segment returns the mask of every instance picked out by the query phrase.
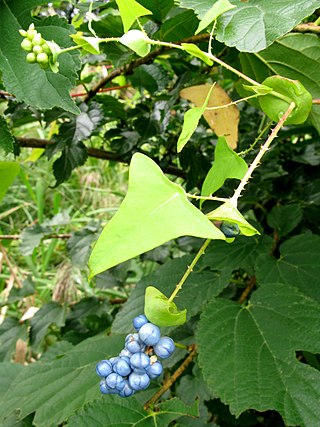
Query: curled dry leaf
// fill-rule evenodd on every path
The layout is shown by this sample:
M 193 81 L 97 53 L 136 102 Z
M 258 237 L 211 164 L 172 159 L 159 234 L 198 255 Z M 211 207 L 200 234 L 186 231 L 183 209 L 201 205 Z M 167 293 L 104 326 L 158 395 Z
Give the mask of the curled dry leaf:
M 216 134 L 218 136 L 225 136 L 226 139 L 229 146 L 233 149 L 237 148 L 238 134 L 239 112 L 236 105 L 229 105 L 231 106 L 219 109 L 211 110 L 206 109 L 203 115 L 210 127 Z M 181 97 L 190 101 L 198 107 L 202 106 L 211 87 L 212 86 L 208 84 L 193 86 L 183 89 L 180 93 Z M 225 91 L 217 84 L 213 88 L 212 92 L 207 105 L 207 108 L 221 106 L 231 103 L 232 101 Z

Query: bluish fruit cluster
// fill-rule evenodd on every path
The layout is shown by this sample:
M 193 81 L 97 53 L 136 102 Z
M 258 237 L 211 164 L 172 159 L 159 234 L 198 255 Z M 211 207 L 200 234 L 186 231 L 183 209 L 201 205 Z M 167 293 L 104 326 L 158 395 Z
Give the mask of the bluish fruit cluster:
M 139 315 L 133 319 L 133 323 L 136 333 L 127 335 L 124 348 L 117 357 L 113 357 L 107 360 L 101 360 L 96 366 L 96 371 L 99 376 L 104 378 L 100 382 L 100 389 L 103 394 L 116 394 L 122 397 L 128 397 L 132 395 L 137 391 L 146 389 L 149 385 L 151 379 L 155 379 L 161 375 L 163 368 L 161 363 L 157 358 L 164 359 L 169 358 L 172 354 L 175 348 L 173 340 L 169 337 L 161 336 L 159 327 L 149 322 L 147 318 L 143 315 Z

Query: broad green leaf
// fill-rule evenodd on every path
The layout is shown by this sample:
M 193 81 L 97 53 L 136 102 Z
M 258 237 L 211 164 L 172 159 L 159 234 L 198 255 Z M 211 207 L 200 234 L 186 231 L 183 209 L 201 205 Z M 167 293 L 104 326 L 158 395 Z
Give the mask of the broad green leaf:
M 281 282 L 296 286 L 303 292 L 313 298 L 320 300 L 320 266 L 319 262 L 320 254 L 320 239 L 319 235 L 303 234 L 291 238 L 285 241 L 280 247 L 280 257 L 277 259 L 270 255 L 266 254 L 262 254 L 258 258 L 256 264 L 256 272 L 258 281 L 262 284 L 272 282 Z
M 224 235 L 194 206 L 189 202 L 182 187 L 170 181 L 150 158 L 137 152 L 132 158 L 130 167 L 128 192 L 117 213 L 105 227 L 93 249 L 89 261 L 90 277 L 129 259 L 154 248 L 172 239 L 185 235 L 214 239 L 225 239 Z
M 247 221 L 245 219 L 234 205 L 228 202 L 226 202 L 220 206 L 216 209 L 208 213 L 207 216 L 210 220 L 216 220 L 223 221 L 225 220 L 232 223 L 238 224 L 239 227 L 242 234 L 246 236 L 251 236 L 255 234 L 260 234 L 258 230 L 257 230 Z
M 197 34 L 203 30 L 221 15 L 229 10 L 230 10 L 236 7 L 236 6 L 232 4 L 227 0 L 217 0 L 213 5 L 206 13 L 200 22 L 197 31 L 194 33 Z
M 181 43 L 181 47 L 189 54 L 198 58 L 205 62 L 207 65 L 211 66 L 213 65 L 213 61 L 209 58 L 208 57 L 205 52 L 202 51 L 199 47 L 194 44 L 190 43 Z
M 26 255 L 24 256 L 32 255 L 35 248 L 39 246 L 41 241 L 45 235 L 52 231 L 48 227 L 44 227 L 39 224 L 34 224 L 33 226 L 27 227 L 22 231 L 21 236 L 20 250 L 21 254 Z
M 230 406 L 231 412 L 237 416 L 249 408 L 264 411 L 270 409 L 277 410 L 282 416 L 286 425 L 314 427 L 320 418 L 320 371 L 298 361 L 294 351 L 303 350 L 313 353 L 320 353 L 320 338 L 319 303 L 306 296 L 295 288 L 281 283 L 273 284 L 268 283 L 253 294 L 247 306 L 241 306 L 234 302 L 221 299 L 212 301 L 206 308 L 201 317 L 197 334 L 199 354 L 199 362 L 208 385 L 214 395 Z
M 8 128 L 7 124 L 4 118 L 0 116 L 0 149 L 2 149 L 5 153 L 6 154 L 13 152 L 13 149 L 14 139 Z
M 1 163 L 0 161 L 0 202 L 2 200 L 9 188 L 13 183 L 20 170 L 20 165 L 16 162 L 7 161 L 9 162 L 2 161 Z
M 145 35 L 142 31 L 136 30 L 130 30 L 122 36 L 119 40 L 122 44 L 128 47 L 140 56 L 143 57 L 147 55 L 150 52 L 151 48 L 150 41 L 146 34 Z
M 156 288 L 152 286 L 147 286 L 145 293 L 145 299 L 144 312 L 149 321 L 159 326 L 175 326 L 184 324 L 186 321 L 186 315 L 187 311 L 186 309 L 179 311 L 176 305 L 173 301 L 169 302 L 167 297 L 160 291 Z
M 91 402 L 100 396 L 99 379 L 95 372 L 95 365 L 99 360 L 109 358 L 118 354 L 123 347 L 124 336 L 99 336 L 90 338 L 75 346 L 62 357 L 57 358 L 54 362 L 44 364 L 40 362 L 33 363 L 24 368 L 11 384 L 7 391 L 3 396 L 0 409 L 0 423 L 3 418 L 7 417 L 14 411 L 20 411 L 20 419 L 35 411 L 34 425 L 40 427 L 57 426 L 67 419 L 77 410 L 83 407 L 86 403 Z
M 195 131 L 198 125 L 199 121 L 203 114 L 209 101 L 212 90 L 214 86 L 213 84 L 210 89 L 202 106 L 200 107 L 194 107 L 189 110 L 185 113 L 184 118 L 183 127 L 181 133 L 177 142 L 177 149 L 178 153 L 182 151 L 183 148 L 189 140 Z
M 22 365 L 17 363 L 16 363 L 2 362 L 4 363 L 0 363 L 0 375 L 1 379 L 0 386 L 0 397 L 1 399 L 17 376 L 19 375 L 22 369 L 24 369 Z
M 16 343 L 19 338 L 24 339 L 22 340 L 27 341 L 27 329 L 26 325 L 18 323 L 18 320 L 8 317 L 4 321 L 0 326 L 0 361 L 10 361 L 15 351 Z
M 80 67 L 79 54 L 75 51 L 65 53 L 59 57 L 60 67 L 59 73 L 53 73 L 50 69 L 44 70 L 39 67 L 38 64 L 28 64 L 25 59 L 26 53 L 20 46 L 23 39 L 19 33 L 19 29 L 23 28 L 24 17 L 27 13 L 29 6 L 26 2 L 21 2 L 21 8 L 23 12 L 15 10 L 20 8 L 10 2 L 1 2 L 0 6 L 1 26 L 2 36 L 0 40 L 0 68 L 2 72 L 3 81 L 7 91 L 15 95 L 18 101 L 23 101 L 32 106 L 39 109 L 50 109 L 54 107 L 58 107 L 78 115 L 79 111 L 69 94 L 70 89 L 76 84 L 78 76 L 77 72 Z M 67 24 L 65 20 L 59 19 L 56 15 L 47 19 L 36 21 L 36 27 L 47 41 L 53 40 L 63 47 L 70 47 L 73 43 L 69 36 L 74 32 L 73 27 Z M 30 10 L 33 7 L 30 1 Z
M 174 6 L 174 0 L 139 0 L 139 3 L 151 11 L 154 19 L 159 22 L 163 22 L 165 17 L 168 13 Z
M 116 0 L 120 13 L 123 22 L 124 32 L 127 33 L 130 29 L 133 24 L 139 17 L 148 15 L 152 15 L 152 12 L 140 5 L 137 1 L 133 0 Z
M 134 73 L 129 77 L 131 82 L 132 86 L 137 89 L 141 92 L 145 89 L 152 95 L 165 89 L 168 82 L 168 76 L 166 70 L 159 64 L 142 64 L 134 70 Z
M 80 268 L 84 268 L 89 258 L 91 250 L 91 245 L 95 238 L 96 234 L 98 230 L 98 225 L 94 223 L 89 223 L 87 226 L 75 232 L 70 238 L 67 243 L 68 255 L 71 259 L 73 265 Z
M 219 41 L 228 45 L 236 47 L 239 51 L 257 52 L 272 44 L 276 39 L 290 31 L 305 18 L 311 15 L 319 6 L 318 0 L 295 0 L 293 3 L 286 0 L 252 0 L 248 1 L 232 0 L 232 4 L 237 7 L 228 11 L 220 16 L 217 20 L 218 23 L 216 36 Z M 194 9 L 198 16 L 202 20 L 212 7 L 212 0 L 179 0 L 181 7 Z
M 142 405 L 134 397 L 125 399 L 109 395 L 97 400 L 86 407 L 70 418 L 68 425 L 70 427 L 75 427 L 80 425 L 84 427 L 105 426 L 109 426 L 124 427 L 128 426 L 155 427 L 166 427 L 174 420 L 184 416 L 190 416 L 194 417 L 198 416 L 198 406 L 197 402 L 191 406 L 187 405 L 176 398 L 166 401 L 156 405 L 155 411 L 145 411 Z
M 217 191 L 224 183 L 229 178 L 237 179 L 241 180 L 244 176 L 248 168 L 246 162 L 233 151 L 228 145 L 224 137 L 219 137 L 215 150 L 215 157 L 213 165 L 209 171 L 202 186 L 201 195 L 204 196 L 209 196 Z
M 187 318 L 188 320 L 202 311 L 203 307 L 211 297 L 219 295 L 225 288 L 228 284 L 231 278 L 231 269 L 228 265 L 218 266 L 217 271 L 210 270 L 211 266 L 215 270 L 214 254 L 214 250 L 211 256 L 203 255 L 200 269 L 195 268 L 189 276 L 184 284 L 175 301 L 179 309 L 187 309 Z M 132 328 L 132 319 L 136 316 L 143 313 L 144 309 L 144 304 L 145 290 L 151 283 L 166 295 L 170 295 L 186 270 L 192 259 L 191 255 L 170 260 L 164 264 L 152 274 L 141 279 L 131 293 L 127 301 L 117 315 L 112 325 L 112 329 L 113 333 L 128 333 Z M 248 250 L 249 253 L 256 254 L 255 249 L 252 244 Z M 221 242 L 213 241 L 210 246 Z
M 267 217 L 267 221 L 269 226 L 276 230 L 279 236 L 279 237 L 283 237 L 289 233 L 299 224 L 302 219 L 302 210 L 300 205 L 296 204 L 293 204 L 285 206 L 275 206 L 270 212 Z
M 70 36 L 77 45 L 81 46 L 82 49 L 89 53 L 94 54 L 96 55 L 100 53 L 100 43 L 102 40 L 98 38 L 94 37 L 87 37 L 82 35 L 84 34 L 77 32 L 79 33 L 74 34 L 70 34 L 72 35 Z
M 320 69 L 318 66 L 318 59 L 320 55 L 320 40 L 316 35 L 310 34 L 297 34 L 289 34 L 276 41 L 273 45 L 261 52 L 254 54 L 241 54 L 240 59 L 243 71 L 248 75 L 260 82 L 264 81 L 268 76 L 278 74 L 287 78 L 300 81 L 301 83 L 314 98 L 320 98 Z M 320 106 L 313 105 L 310 116 L 311 121 L 320 134 Z
M 35 351 L 39 351 L 41 343 L 48 331 L 48 328 L 53 324 L 61 328 L 65 324 L 66 312 L 66 307 L 54 302 L 50 302 L 43 305 L 37 312 L 31 320 L 30 340 L 32 347 Z

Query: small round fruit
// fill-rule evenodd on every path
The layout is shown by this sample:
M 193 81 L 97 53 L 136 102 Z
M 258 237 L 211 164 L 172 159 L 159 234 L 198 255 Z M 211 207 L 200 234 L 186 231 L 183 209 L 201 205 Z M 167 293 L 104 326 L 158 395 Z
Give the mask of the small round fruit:
M 224 221 L 221 224 L 220 229 L 226 237 L 231 238 L 236 236 L 239 235 L 240 231 L 239 227 L 236 223 L 232 223 Z
M 146 373 L 142 374 L 139 374 L 135 372 L 134 372 L 130 374 L 128 381 L 129 381 L 129 385 L 132 389 L 136 391 L 145 389 L 149 386 L 150 382 L 150 378 L 149 377 Z
M 106 383 L 108 387 L 112 389 L 116 389 L 119 391 L 120 391 L 124 388 L 125 384 L 125 379 L 124 381 L 123 377 L 116 373 L 112 373 L 106 377 Z
M 35 63 L 37 62 L 37 58 L 35 54 L 32 52 L 30 52 L 26 57 L 26 61 L 29 63 Z
M 140 352 L 144 350 L 144 346 L 140 339 L 138 334 L 130 334 L 126 337 L 125 342 L 125 347 L 129 352 L 134 353 Z
M 47 64 L 48 62 L 48 57 L 46 53 L 42 52 L 37 55 L 37 62 L 40 64 Z
M 43 53 L 43 50 L 41 46 L 37 45 L 36 44 L 33 48 L 33 52 L 37 55 L 40 55 L 38 54 Z
M 288 101 L 275 96 L 273 94 L 269 94 L 259 97 L 259 102 L 262 109 L 267 116 L 273 121 L 278 122 L 289 107 L 290 102 L 294 102 L 296 106 L 285 122 L 287 124 L 300 124 L 306 121 L 310 113 L 312 106 L 312 96 L 299 81 L 290 79 L 275 75 L 276 76 L 271 76 L 264 80 L 262 84 L 272 88 L 276 92 L 285 97 L 288 98 Z
M 37 30 L 35 30 L 34 25 L 35 24 L 31 24 L 29 27 L 28 31 L 27 29 L 27 38 L 31 41 L 32 41 L 34 37 L 37 34 Z
M 42 34 L 38 33 L 36 34 L 35 34 L 32 40 L 32 43 L 35 47 L 35 45 L 39 45 L 43 44 L 43 40 L 41 35 Z
M 162 364 L 158 361 L 154 362 L 154 363 L 147 367 L 146 371 L 150 378 L 153 379 L 157 378 L 158 377 L 162 374 L 163 370 Z
M 154 351 L 157 356 L 163 359 L 169 358 L 171 356 L 175 349 L 175 345 L 173 340 L 169 337 L 161 337 L 159 341 L 154 347 Z
M 24 39 L 21 43 L 21 48 L 24 50 L 28 52 L 31 52 L 33 48 L 32 42 L 30 40 L 26 39 Z
M 135 393 L 135 389 L 134 391 L 130 386 L 128 381 L 126 379 L 125 381 L 125 385 L 123 389 L 119 392 L 119 396 L 122 397 L 129 397 Z
M 119 392 L 118 390 L 114 389 L 110 389 L 107 385 L 105 381 L 106 380 L 101 380 L 100 383 L 100 389 L 101 393 L 106 394 L 118 394 Z
M 147 368 L 150 364 L 150 357 L 144 353 L 140 352 L 138 353 L 136 353 L 131 356 L 130 361 L 131 366 L 138 369 L 143 369 Z
M 129 362 L 121 358 L 119 358 L 119 359 L 113 366 L 113 371 L 119 375 L 123 377 L 125 377 L 129 375 L 132 371 L 132 370 Z
M 148 323 L 148 320 L 145 315 L 137 315 L 133 320 L 133 325 L 136 330 L 139 331 L 141 327 L 147 323 Z
M 157 344 L 159 340 L 161 335 L 159 327 L 151 323 L 146 323 L 140 328 L 139 333 L 139 337 L 142 342 L 146 345 L 151 346 L 153 346 Z
M 52 53 L 49 47 L 46 43 L 45 43 L 41 45 L 43 52 L 45 52 L 49 57 Z
M 101 360 L 96 366 L 96 372 L 99 376 L 106 377 L 113 372 L 112 363 L 108 360 Z

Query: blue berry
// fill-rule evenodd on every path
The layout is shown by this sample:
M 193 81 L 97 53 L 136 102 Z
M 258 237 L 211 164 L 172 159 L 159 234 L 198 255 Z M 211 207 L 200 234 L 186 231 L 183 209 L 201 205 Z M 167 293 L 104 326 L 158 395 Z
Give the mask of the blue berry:
M 112 365 L 110 361 L 108 360 L 101 360 L 96 366 L 96 372 L 99 376 L 106 377 L 111 373 L 112 373 Z
M 130 364 L 130 360 L 129 358 L 129 362 L 123 358 L 119 358 L 119 360 L 114 364 L 113 369 L 114 372 L 123 377 L 128 376 L 131 372 L 132 370 Z
M 119 392 L 119 396 L 122 397 L 129 397 L 135 393 L 135 389 L 134 391 L 130 386 L 128 381 L 126 379 L 124 388 Z
M 130 363 L 132 367 L 140 369 L 144 369 L 148 367 L 150 364 L 150 357 L 144 353 L 140 352 L 132 355 L 130 359 Z
M 112 366 L 118 361 L 119 357 L 113 357 L 108 360 L 111 362 Z
M 143 315 L 139 315 L 133 319 L 133 325 L 136 330 L 139 331 L 142 326 L 147 323 L 148 323 L 148 319 Z
M 125 379 L 124 381 L 123 377 L 116 373 L 111 373 L 106 379 L 106 383 L 108 387 L 112 389 L 116 389 L 119 391 L 120 391 L 124 388 L 125 384 Z
M 158 377 L 162 374 L 163 370 L 162 364 L 158 361 L 155 362 L 146 368 L 146 371 L 150 378 L 153 379 L 157 378 Z
M 169 337 L 162 337 L 154 347 L 154 351 L 157 356 L 164 359 L 169 358 L 172 354 L 175 348 L 175 345 L 173 340 Z
M 129 334 L 126 338 L 125 342 L 125 346 L 128 351 L 132 353 L 135 353 L 140 352 L 144 350 L 144 346 L 142 342 L 140 340 L 138 334 Z
M 105 381 L 106 380 L 101 380 L 100 383 L 100 389 L 101 393 L 106 394 L 117 394 L 119 393 L 118 390 L 114 389 L 110 389 L 107 385 Z
M 137 391 L 146 389 L 149 385 L 150 383 L 150 379 L 149 377 L 146 373 L 142 374 L 141 374 L 134 372 L 130 374 L 128 381 L 129 381 L 129 385 L 132 389 Z
M 132 354 L 130 351 L 125 348 L 120 352 L 119 356 L 122 357 L 128 357 L 130 358 Z
M 146 345 L 151 346 L 153 346 L 157 344 L 161 336 L 159 327 L 151 323 L 147 323 L 141 327 L 139 331 L 139 337 L 142 342 Z
M 221 224 L 220 229 L 226 237 L 231 238 L 236 236 L 239 235 L 240 231 L 239 227 L 236 223 L 232 223 L 223 221 Z

